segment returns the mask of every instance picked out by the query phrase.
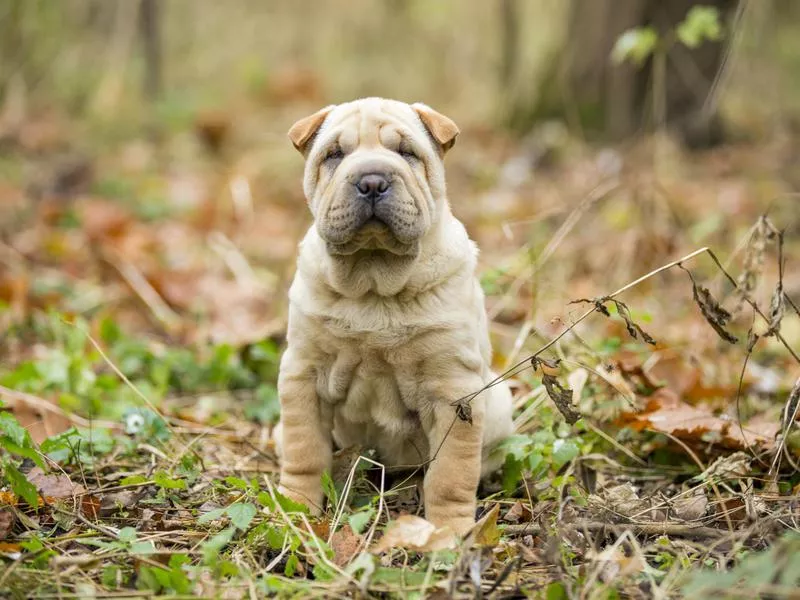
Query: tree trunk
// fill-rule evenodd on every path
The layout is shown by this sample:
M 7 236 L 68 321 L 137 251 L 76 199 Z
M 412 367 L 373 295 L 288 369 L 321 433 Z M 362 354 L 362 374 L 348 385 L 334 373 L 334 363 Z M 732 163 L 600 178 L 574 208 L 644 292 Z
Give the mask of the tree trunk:
M 161 3 L 156 0 L 142 0 L 140 19 L 141 37 L 144 51 L 145 65 L 143 84 L 144 96 L 151 101 L 157 100 L 161 92 L 162 82 L 161 36 L 160 27 Z
M 721 23 L 728 24 L 737 6 L 737 0 L 573 0 L 567 47 L 551 78 L 557 93 L 541 101 L 537 113 L 572 115 L 572 121 L 577 120 L 584 131 L 609 139 L 622 139 L 654 124 L 653 107 L 653 59 L 639 67 L 626 63 L 618 65 L 611 62 L 610 55 L 616 41 L 627 29 L 652 25 L 662 39 L 680 23 L 693 5 L 715 6 L 719 11 Z M 720 134 L 716 114 L 705 111 L 704 107 L 724 57 L 726 40 L 719 42 L 705 42 L 697 49 L 690 49 L 679 43 L 672 44 L 666 56 L 662 94 L 658 100 L 664 108 L 666 125 L 678 131 L 688 145 L 707 145 L 717 142 Z

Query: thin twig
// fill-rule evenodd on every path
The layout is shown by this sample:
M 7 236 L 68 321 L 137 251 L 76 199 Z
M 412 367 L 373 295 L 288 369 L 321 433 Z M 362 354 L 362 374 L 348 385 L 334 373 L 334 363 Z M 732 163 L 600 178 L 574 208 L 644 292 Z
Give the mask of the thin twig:
M 90 420 L 70 412 L 66 411 L 57 405 L 45 399 L 32 394 L 8 388 L 4 386 L 0 385 L 0 396 L 5 397 L 12 402 L 19 402 L 33 407 L 40 411 L 49 412 L 56 414 L 68 420 L 74 424 L 81 427 L 88 428 L 92 426 L 97 426 L 114 430 L 122 429 L 120 423 L 102 420 Z
M 637 535 L 656 536 L 662 535 L 698 539 L 717 539 L 732 536 L 731 532 L 705 526 L 682 523 L 665 522 L 661 523 L 635 523 L 617 524 L 598 521 L 579 520 L 572 523 L 563 525 L 558 530 L 562 533 L 569 531 L 589 531 L 598 533 L 609 532 L 620 536 L 626 531 L 630 531 Z M 533 523 L 508 525 L 501 531 L 505 536 L 539 535 L 545 533 L 548 529 Z

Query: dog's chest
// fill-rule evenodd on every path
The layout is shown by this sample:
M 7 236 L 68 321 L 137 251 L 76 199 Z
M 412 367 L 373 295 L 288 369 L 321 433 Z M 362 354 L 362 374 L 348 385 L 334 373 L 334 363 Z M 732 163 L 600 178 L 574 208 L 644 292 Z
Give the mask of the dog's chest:
M 332 406 L 336 418 L 352 423 L 374 424 L 398 432 L 416 423 L 415 413 L 419 408 L 420 394 L 412 360 L 398 360 L 398 353 L 403 357 L 403 353 L 382 351 L 373 346 L 353 345 L 341 349 L 327 364 L 321 365 L 318 371 L 317 391 L 320 397 Z

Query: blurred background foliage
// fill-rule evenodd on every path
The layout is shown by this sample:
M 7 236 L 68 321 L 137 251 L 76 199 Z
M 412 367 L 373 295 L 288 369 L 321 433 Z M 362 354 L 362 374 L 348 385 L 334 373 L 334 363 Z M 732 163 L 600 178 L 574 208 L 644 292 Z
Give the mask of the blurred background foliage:
M 290 124 L 325 105 L 373 95 L 427 103 L 456 120 L 463 134 L 447 157 L 448 198 L 480 249 L 479 276 L 486 295 L 496 372 L 522 365 L 513 378 L 516 435 L 507 441 L 502 486 L 504 541 L 509 554 L 495 551 L 492 566 L 477 554 L 470 557 L 470 577 L 483 576 L 487 596 L 508 576 L 546 598 L 670 597 L 679 595 L 680 571 L 700 565 L 737 571 L 695 580 L 692 591 L 711 597 L 708 584 L 745 596 L 796 597 L 799 564 L 773 560 L 797 540 L 777 536 L 797 519 L 798 469 L 800 437 L 788 417 L 797 406 L 800 299 L 798 192 L 800 188 L 800 2 L 786 0 L 0 0 L 0 449 L 7 503 L 37 504 L 36 444 L 89 489 L 107 523 L 170 532 L 159 548 L 183 553 L 224 513 L 237 522 L 162 569 L 128 555 L 157 549 L 124 526 L 110 558 L 71 572 L 70 589 L 83 598 L 132 587 L 189 594 L 224 573 L 206 592 L 294 590 L 304 597 L 327 581 L 313 552 L 279 520 L 255 476 L 277 468 L 270 433 L 280 410 L 275 385 L 297 245 L 311 222 L 300 185 L 304 162 L 285 137 Z M 35 589 L 52 596 L 68 578 L 48 557 L 71 560 L 92 551 L 71 534 L 45 548 L 25 519 L 0 510 L 0 549 L 34 562 L 0 576 L 24 599 Z M 652 497 L 673 505 L 671 525 L 714 528 L 708 545 L 660 536 L 633 554 L 598 551 L 602 539 L 568 535 L 562 527 L 578 517 L 650 526 L 668 517 Z M 373 583 L 460 578 L 450 567 L 468 563 L 454 555 L 444 563 L 382 561 Z M 560 385 L 584 418 L 570 427 L 550 399 L 556 375 L 547 380 L 526 359 L 545 345 L 548 359 L 561 359 Z M 380 510 L 366 478 L 352 516 L 349 543 Z M 634 280 L 617 303 L 568 330 L 588 307 L 572 300 L 598 298 Z M 705 298 L 726 323 L 725 343 L 705 321 L 692 298 L 695 279 Z M 689 254 L 693 281 L 676 267 L 641 276 Z M 730 469 L 731 488 L 714 474 L 720 459 L 745 466 Z M 335 564 L 346 565 L 354 555 L 334 543 Z M 49 523 L 46 506 L 36 517 L 51 536 L 61 525 Z M 270 507 L 246 537 L 257 502 Z M 65 499 L 75 494 L 67 474 L 56 477 Z M 698 248 L 713 247 L 730 279 Z M 748 558 L 742 551 L 772 544 L 775 550 Z M 410 506 L 398 493 L 391 517 Z M 274 568 L 291 579 L 254 576 Z M 644 327 L 656 345 L 631 336 Z M 756 320 L 750 301 L 771 317 Z M 786 589 L 760 587 L 779 580 Z M 543 536 L 527 535 L 536 522 Z
M 645 100 L 653 91 L 649 65 L 615 65 L 608 59 L 614 43 L 625 30 L 647 24 L 664 34 L 682 20 L 692 5 L 702 4 L 717 9 L 726 32 L 733 35 L 692 49 L 677 45 L 668 52 L 666 93 L 667 114 L 686 129 L 707 127 L 697 117 L 726 59 L 733 57 L 718 82 L 721 108 L 738 132 L 759 133 L 797 117 L 798 35 L 798 5 L 790 0 L 737 1 L 649 0 L 501 0 L 481 2 L 407 0 L 328 2 L 239 0 L 227 3 L 183 0 L 4 0 L 0 5 L 0 88 L 7 100 L 23 93 L 40 107 L 59 102 L 78 115 L 117 116 L 132 110 L 131 117 L 155 100 L 161 113 L 178 118 L 185 110 L 246 100 L 266 106 L 333 103 L 365 95 L 379 95 L 411 101 L 422 99 L 465 120 L 503 124 L 522 134 L 541 117 L 560 116 L 575 130 L 615 138 L 631 135 L 651 123 Z

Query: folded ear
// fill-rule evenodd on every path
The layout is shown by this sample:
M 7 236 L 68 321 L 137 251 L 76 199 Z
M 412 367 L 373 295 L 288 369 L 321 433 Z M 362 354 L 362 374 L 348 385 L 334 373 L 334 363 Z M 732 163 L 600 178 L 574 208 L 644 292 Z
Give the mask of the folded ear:
M 333 109 L 336 105 L 330 105 L 307 117 L 298 120 L 288 131 L 288 136 L 297 150 L 305 154 L 309 143 L 317 132 L 325 120 L 327 116 Z
M 452 120 L 422 103 L 416 103 L 411 105 L 413 109 L 417 112 L 422 122 L 435 141 L 441 146 L 442 152 L 445 152 L 453 146 L 456 138 L 460 132 L 457 126 Z

